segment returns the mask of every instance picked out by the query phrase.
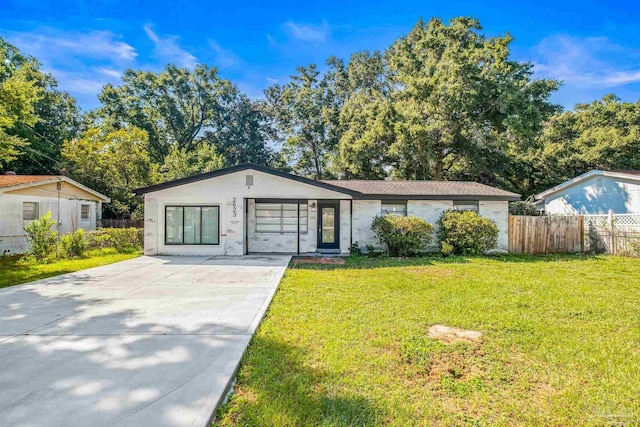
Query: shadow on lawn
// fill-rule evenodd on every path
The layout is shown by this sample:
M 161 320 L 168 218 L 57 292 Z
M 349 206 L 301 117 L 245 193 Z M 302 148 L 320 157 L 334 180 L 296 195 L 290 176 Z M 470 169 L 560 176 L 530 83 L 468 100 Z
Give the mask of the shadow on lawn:
M 274 340 L 258 336 L 254 336 L 243 361 L 243 367 L 240 372 L 238 386 L 235 397 L 220 409 L 218 415 L 223 416 L 231 407 L 235 408 L 228 414 L 232 418 L 238 416 L 234 424 L 241 425 L 275 425 L 283 420 L 287 420 L 287 425 L 363 426 L 368 425 L 380 425 L 384 419 L 384 411 L 362 396 L 354 395 L 340 395 L 340 381 L 343 376 L 338 373 L 330 373 L 322 369 L 311 365 L 312 361 L 305 363 L 305 352 L 299 348 Z
M 424 257 L 410 258 L 378 257 L 355 256 L 346 257 L 346 264 L 324 264 L 306 263 L 302 262 L 298 263 L 291 263 L 288 269 L 323 270 L 363 269 L 388 268 L 410 266 L 423 266 L 457 264 L 463 264 L 483 261 L 509 263 L 539 263 L 577 261 L 585 261 L 598 259 L 602 259 L 602 256 L 588 253 L 582 254 L 553 254 L 537 255 L 515 254 L 501 254 L 472 257 L 458 256 L 453 256 L 445 258 L 438 255 Z

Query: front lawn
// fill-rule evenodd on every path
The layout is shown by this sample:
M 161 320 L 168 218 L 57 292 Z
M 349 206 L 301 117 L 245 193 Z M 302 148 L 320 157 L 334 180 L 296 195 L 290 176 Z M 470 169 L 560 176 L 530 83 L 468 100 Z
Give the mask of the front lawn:
M 218 424 L 226 426 L 308 426 L 555 425 L 639 425 L 640 419 L 640 261 L 631 258 L 574 256 L 558 257 L 505 256 L 493 258 L 421 259 L 408 261 L 351 259 L 344 265 L 298 265 L 287 271 L 265 319 L 245 355 L 231 400 L 218 413 Z M 483 332 L 480 343 L 445 344 L 427 337 L 427 329 L 435 323 Z
M 89 251 L 85 258 L 58 260 L 47 264 L 29 263 L 24 262 L 20 256 L 6 256 L 0 257 L 0 288 L 16 285 L 53 276 L 113 263 L 133 258 L 140 255 L 139 251 L 133 250 L 126 252 L 117 252 L 111 249 Z

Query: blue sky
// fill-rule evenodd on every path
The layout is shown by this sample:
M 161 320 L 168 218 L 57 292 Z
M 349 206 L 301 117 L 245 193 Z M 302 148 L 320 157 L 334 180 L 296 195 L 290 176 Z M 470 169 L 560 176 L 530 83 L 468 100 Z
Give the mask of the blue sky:
M 127 68 L 161 70 L 168 61 L 188 68 L 199 62 L 217 66 L 222 77 L 231 79 L 252 98 L 260 97 L 264 88 L 275 82 L 285 82 L 296 66 L 322 62 L 332 54 L 347 58 L 353 51 L 384 49 L 398 37 L 407 33 L 419 18 L 441 17 L 446 20 L 456 16 L 473 16 L 479 19 L 486 35 L 499 35 L 509 32 L 514 38 L 512 53 L 514 59 L 534 62 L 538 77 L 553 77 L 563 80 L 565 85 L 552 99 L 570 109 L 576 102 L 589 102 L 608 93 L 615 93 L 624 100 L 637 101 L 640 96 L 640 3 L 629 1 L 556 0 L 552 1 L 396 1 L 250 2 L 239 0 L 230 2 L 202 1 L 125 1 L 3 0 L 0 4 L 0 35 L 24 51 L 37 57 L 45 69 L 56 76 L 61 88 L 76 97 L 84 110 L 98 106 L 97 94 L 106 82 L 118 83 L 122 71 Z

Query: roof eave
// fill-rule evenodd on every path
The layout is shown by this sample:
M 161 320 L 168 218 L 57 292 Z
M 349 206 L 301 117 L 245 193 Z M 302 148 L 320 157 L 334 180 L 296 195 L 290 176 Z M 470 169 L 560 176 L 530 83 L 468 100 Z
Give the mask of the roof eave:
M 574 178 L 535 195 L 534 199 L 541 200 L 549 196 L 565 189 L 594 176 L 605 176 L 615 178 L 626 179 L 640 182 L 640 175 L 635 175 L 626 173 L 597 170 L 592 170 Z
M 514 194 L 502 195 L 481 195 L 457 194 L 444 195 L 440 194 L 436 195 L 422 194 L 424 195 L 408 194 L 361 194 L 353 199 L 370 200 L 444 200 L 467 201 L 521 201 L 521 195 L 513 193 Z
M 263 166 L 250 163 L 244 163 L 230 167 L 183 178 L 133 190 L 134 194 L 140 196 L 147 193 L 158 191 L 179 186 L 196 182 L 246 170 L 252 170 L 292 180 L 306 184 L 349 195 L 353 197 L 360 195 L 359 192 L 347 189 L 341 187 L 307 178 L 302 177 L 285 172 Z

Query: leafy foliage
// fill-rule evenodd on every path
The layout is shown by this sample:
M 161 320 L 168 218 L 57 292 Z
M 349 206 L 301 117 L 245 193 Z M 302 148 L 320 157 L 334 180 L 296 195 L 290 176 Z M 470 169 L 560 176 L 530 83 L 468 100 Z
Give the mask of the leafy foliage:
M 426 251 L 429 244 L 431 243 L 434 227 L 423 219 L 413 216 L 384 215 L 374 218 L 372 225 L 372 229 L 380 240 L 385 246 L 391 256 L 401 257 L 404 256 L 414 256 Z
M 29 254 L 38 261 L 45 261 L 55 258 L 56 251 L 58 232 L 52 229 L 56 225 L 56 221 L 52 217 L 50 210 L 40 218 L 33 221 L 24 227 L 27 240 L 30 245 L 30 249 Z
M 496 223 L 491 219 L 484 217 L 473 211 L 467 211 L 449 210 L 442 213 L 437 224 L 437 235 L 445 255 L 452 253 L 459 255 L 480 255 L 489 251 L 497 247 L 498 229 Z
M 524 200 L 526 201 L 511 202 L 509 205 L 509 212 L 511 215 L 540 216 L 538 209 L 532 200 Z
M 97 128 L 91 128 L 80 138 L 66 142 L 63 148 L 62 153 L 67 168 L 72 177 L 94 189 L 111 197 L 112 203 L 106 208 L 114 215 L 130 215 L 141 204 L 141 200 L 131 194 L 132 190 L 147 185 L 152 181 L 153 167 L 150 161 L 147 148 L 148 140 L 146 131 L 131 127 L 126 127 L 112 132 Z
M 73 232 L 63 235 L 60 240 L 64 254 L 69 258 L 76 257 L 83 257 L 88 249 L 88 244 L 87 239 L 85 233 L 83 229 L 79 229 Z
M 98 249 L 113 248 L 120 252 L 136 249 L 137 251 L 143 247 L 143 230 L 138 228 L 100 228 L 100 229 L 87 232 L 88 244 L 89 249 Z

